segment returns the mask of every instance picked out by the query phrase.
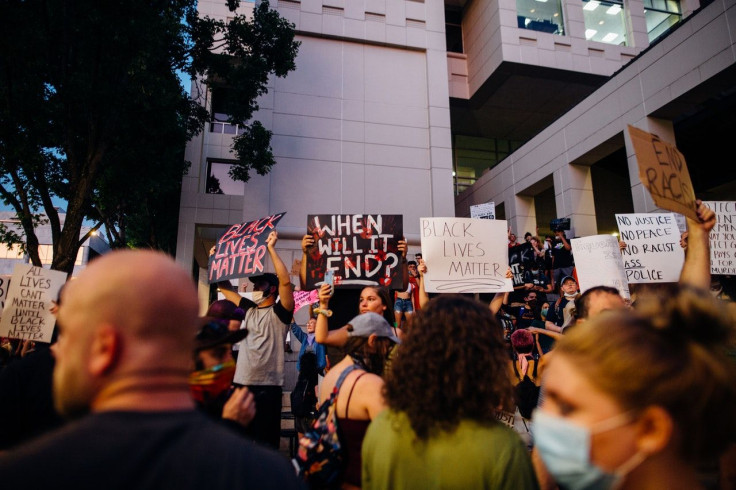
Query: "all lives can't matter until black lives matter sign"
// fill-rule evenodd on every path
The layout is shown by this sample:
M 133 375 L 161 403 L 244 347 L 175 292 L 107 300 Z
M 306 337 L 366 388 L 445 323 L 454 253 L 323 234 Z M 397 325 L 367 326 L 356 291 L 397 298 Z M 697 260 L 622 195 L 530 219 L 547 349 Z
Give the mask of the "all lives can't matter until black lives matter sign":
M 57 299 L 59 291 L 68 278 L 66 273 L 20 263 L 15 268 L 10 284 L 0 324 L 0 337 L 6 337 L 43 342 L 51 342 L 55 320 L 54 316 L 51 312 L 52 301 Z

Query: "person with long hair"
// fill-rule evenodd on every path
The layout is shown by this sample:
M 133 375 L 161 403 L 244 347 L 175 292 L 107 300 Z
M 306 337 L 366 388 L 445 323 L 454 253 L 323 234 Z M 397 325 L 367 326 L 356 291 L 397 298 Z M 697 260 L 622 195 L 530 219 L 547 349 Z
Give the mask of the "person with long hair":
M 412 327 L 403 340 L 393 361 L 384 392 L 388 408 L 375 418 L 368 429 L 363 444 L 362 488 L 464 488 L 535 489 L 537 484 L 528 452 L 517 433 L 497 420 L 496 411 L 507 405 L 513 398 L 511 380 L 507 373 L 508 359 L 507 349 L 501 330 L 488 306 L 459 294 L 443 294 L 432 299 L 413 318 Z
M 329 307 L 334 287 L 324 283 L 319 289 L 319 307 L 313 311 L 317 314 L 317 322 L 315 332 L 315 339 L 317 343 L 338 347 L 344 346 L 350 336 L 346 325 L 338 329 L 329 330 L 327 319 L 332 313 Z M 373 312 L 385 318 L 389 325 L 393 325 L 394 317 L 391 298 L 391 294 L 387 288 L 379 286 L 367 286 L 361 289 L 358 314 Z
M 393 329 L 383 315 L 367 310 L 351 320 L 344 328 L 347 337 L 344 347 L 345 355 L 341 361 L 331 368 L 324 378 L 320 392 L 319 401 L 320 405 L 328 399 L 342 373 L 348 372 L 339 390 L 335 406 L 344 459 L 344 468 L 341 478 L 341 489 L 361 488 L 361 449 L 364 436 L 369 424 L 385 407 L 382 394 L 384 382 L 383 378 L 389 354 L 395 344 L 400 342 Z M 320 303 L 325 304 L 325 288 L 320 289 Z M 326 330 L 326 323 L 321 327 Z
M 711 464 L 736 437 L 736 366 L 733 357 L 735 319 L 704 291 L 682 285 L 672 296 L 652 295 L 639 297 L 636 309 L 619 309 L 601 312 L 587 320 L 584 326 L 573 329 L 559 340 L 545 370 L 544 379 L 545 397 L 533 417 L 532 430 L 536 450 L 543 465 L 538 474 L 549 474 L 557 485 L 570 489 L 615 487 L 625 489 L 652 488 L 685 489 L 703 488 L 699 475 L 700 464 L 706 462 Z

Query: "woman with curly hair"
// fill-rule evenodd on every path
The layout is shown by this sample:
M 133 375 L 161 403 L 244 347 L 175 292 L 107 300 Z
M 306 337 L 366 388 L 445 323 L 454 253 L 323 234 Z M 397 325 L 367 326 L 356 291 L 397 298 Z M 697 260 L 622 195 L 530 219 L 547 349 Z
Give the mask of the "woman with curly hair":
M 507 373 L 508 355 L 501 328 L 486 305 L 458 294 L 443 294 L 431 300 L 414 316 L 412 328 L 404 338 L 386 381 L 384 395 L 389 409 L 380 413 L 369 426 L 363 445 L 362 488 L 462 488 L 537 489 L 537 484 L 528 452 L 518 435 L 511 429 L 496 420 L 496 410 L 508 404 L 513 396 L 511 381 Z

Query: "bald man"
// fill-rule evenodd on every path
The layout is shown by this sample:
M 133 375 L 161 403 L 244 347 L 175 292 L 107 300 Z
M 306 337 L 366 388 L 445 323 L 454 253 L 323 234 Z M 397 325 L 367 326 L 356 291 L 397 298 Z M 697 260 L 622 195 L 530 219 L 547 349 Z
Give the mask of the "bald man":
M 187 383 L 198 320 L 197 294 L 192 278 L 169 257 L 157 251 L 114 251 L 90 263 L 76 280 L 70 281 L 64 289 L 57 320 L 61 335 L 53 350 L 56 359 L 53 380 L 55 406 L 60 413 L 74 420 L 61 429 L 10 452 L 0 454 L 0 475 L 7 488 L 64 488 L 177 489 L 228 488 L 302 488 L 288 460 L 276 452 L 262 447 L 229 431 L 196 410 Z

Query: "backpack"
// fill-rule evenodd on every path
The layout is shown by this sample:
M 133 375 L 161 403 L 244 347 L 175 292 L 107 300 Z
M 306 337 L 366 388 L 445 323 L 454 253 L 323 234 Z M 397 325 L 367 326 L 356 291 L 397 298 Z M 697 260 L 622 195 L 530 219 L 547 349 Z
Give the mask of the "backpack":
M 330 397 L 319 408 L 316 419 L 311 429 L 300 439 L 297 454 L 293 461 L 298 470 L 298 475 L 311 489 L 324 488 L 332 488 L 338 486 L 344 469 L 344 456 L 339 436 L 339 431 L 336 410 L 336 400 L 339 389 L 347 375 L 354 370 L 356 366 L 350 365 L 340 375 Z
M 531 419 L 533 410 L 537 407 L 540 391 L 540 387 L 536 385 L 532 379 L 530 379 L 528 375 L 525 375 L 523 379 L 515 386 L 515 398 L 519 412 L 524 419 Z M 536 360 L 533 371 L 533 375 L 536 379 L 537 373 L 538 359 L 534 359 Z M 516 364 L 514 361 L 514 371 L 518 378 L 518 372 L 516 368 Z

